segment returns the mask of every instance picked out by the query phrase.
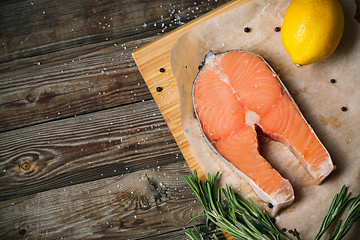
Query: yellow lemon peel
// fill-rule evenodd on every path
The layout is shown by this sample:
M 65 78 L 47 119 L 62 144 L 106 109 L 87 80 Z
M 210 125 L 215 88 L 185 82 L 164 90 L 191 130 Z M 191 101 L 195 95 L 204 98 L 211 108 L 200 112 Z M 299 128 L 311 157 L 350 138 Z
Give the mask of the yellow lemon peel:
M 305 65 L 320 61 L 328 57 L 334 52 L 338 45 L 342 36 L 344 27 L 344 16 L 342 7 L 337 0 L 294 0 L 288 8 L 285 15 L 281 32 L 282 42 L 292 61 L 298 66 Z

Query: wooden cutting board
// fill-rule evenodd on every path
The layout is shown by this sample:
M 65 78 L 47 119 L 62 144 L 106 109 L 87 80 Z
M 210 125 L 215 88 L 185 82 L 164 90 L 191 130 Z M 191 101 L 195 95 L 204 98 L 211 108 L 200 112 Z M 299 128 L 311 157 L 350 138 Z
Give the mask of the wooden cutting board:
M 180 103 L 178 86 L 171 69 L 170 60 L 170 51 L 180 37 L 193 28 L 206 21 L 222 14 L 246 3 L 251 0 L 238 0 L 236 1 L 232 1 L 214 10 L 209 12 L 194 20 L 168 33 L 158 39 L 147 44 L 137 49 L 133 53 L 133 57 L 151 93 L 163 116 L 183 155 L 191 171 L 197 170 L 200 179 L 205 179 L 206 177 L 200 167 L 191 154 L 189 149 L 190 145 L 185 136 L 181 126 L 180 113 Z M 159 87 L 163 89 L 160 91 L 156 91 Z

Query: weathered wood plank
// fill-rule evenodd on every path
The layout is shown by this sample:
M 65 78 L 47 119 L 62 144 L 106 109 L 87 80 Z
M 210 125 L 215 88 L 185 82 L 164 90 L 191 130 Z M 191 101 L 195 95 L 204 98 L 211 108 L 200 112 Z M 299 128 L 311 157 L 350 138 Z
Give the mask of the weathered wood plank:
M 131 53 L 135 48 L 180 25 L 224 3 L 224 1 L 205 2 L 185 0 L 174 3 L 170 0 L 164 1 L 116 1 L 112 0 L 94 1 L 78 0 L 65 3 L 42 0 L 38 1 L 8 1 L 0 4 L 0 75 L 0 132 L 47 121 L 71 116 L 144 100 L 152 99 L 131 57 Z
M 135 0 L 119 1 L 111 0 L 93 1 L 79 0 L 68 2 L 56 2 L 48 0 L 39 0 L 37 1 L 8 1 L 0 4 L 0 14 L 2 21 L 0 27 L 2 47 L 0 53 L 0 62 L 6 62 L 70 48 L 103 41 L 107 39 L 114 39 L 134 35 L 134 39 L 140 39 L 145 32 L 150 36 L 163 33 L 171 30 L 224 3 L 224 1 L 209 1 L 187 0 L 176 1 L 166 0 L 151 1 L 147 0 Z
M 184 160 L 173 138 L 156 105 L 152 100 L 139 103 L 133 104 L 75 117 L 37 125 L 21 129 L 0 133 L 0 201 L 43 191 L 117 175 L 134 171 L 162 166 Z
M 187 223 L 191 218 L 202 212 L 190 189 L 184 181 L 183 176 L 191 174 L 186 163 L 182 161 L 158 168 L 148 169 L 81 184 L 35 194 L 6 201 L 0 202 L 0 227 L 0 239 L 14 239 L 22 237 L 29 239 L 114 239 L 150 239 L 161 238 L 173 232 L 177 232 L 178 237 L 173 239 L 185 239 L 183 228 L 190 227 Z
M 65 59 L 55 57 L 40 65 L 32 64 L 26 68 L 22 68 L 17 70 L 10 70 L 0 76 L 0 132 L 56 119 L 60 119 L 115 106 L 151 99 L 151 97 L 143 81 L 134 64 L 130 54 L 131 49 L 117 52 L 110 47 L 105 46 L 91 53 L 84 50 L 83 55 L 75 55 L 69 52 Z M 135 47 L 132 42 L 131 47 Z

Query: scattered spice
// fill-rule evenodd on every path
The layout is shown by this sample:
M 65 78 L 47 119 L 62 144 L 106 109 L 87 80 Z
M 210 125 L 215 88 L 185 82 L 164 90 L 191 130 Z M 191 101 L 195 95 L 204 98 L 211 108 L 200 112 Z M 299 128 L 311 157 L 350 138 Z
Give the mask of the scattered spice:
M 348 108 L 344 106 L 340 109 L 344 112 L 345 112 L 349 109 Z
M 273 208 L 273 204 L 271 203 L 269 203 L 268 206 L 269 208 Z
M 164 89 L 161 87 L 157 87 L 156 90 L 158 92 L 160 92 Z
M 335 82 L 336 84 L 336 80 L 335 79 L 331 79 L 330 82 L 334 84 Z
M 250 28 L 249 27 L 245 27 L 244 30 L 244 32 L 248 33 L 249 31 L 250 33 Z
M 282 228 L 282 231 L 285 232 L 286 232 L 287 229 L 286 228 Z
M 287 231 L 291 234 L 295 233 L 294 232 L 294 231 L 290 229 L 290 230 Z
M 274 31 L 275 29 L 275 32 L 280 32 L 281 30 L 281 28 L 279 27 L 275 27 Z
M 160 68 L 159 71 L 161 72 L 165 72 L 165 69 L 164 68 Z

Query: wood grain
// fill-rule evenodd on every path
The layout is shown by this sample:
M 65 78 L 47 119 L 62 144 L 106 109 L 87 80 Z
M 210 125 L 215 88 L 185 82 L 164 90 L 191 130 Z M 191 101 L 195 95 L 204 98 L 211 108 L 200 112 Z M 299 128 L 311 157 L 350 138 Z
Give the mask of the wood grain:
M 174 162 L 183 161 L 182 156 L 153 100 L 133 104 L 75 117 L 42 124 L 16 130 L 0 133 L 0 193 L 0 201 L 34 193 L 94 180 L 145 169 L 160 167 Z M 29 167 L 23 165 L 28 163 Z
M 58 1 L 42 0 L 8 0 L 0 2 L 0 227 L 0 239 L 186 239 L 185 230 L 190 227 L 188 220 L 202 211 L 183 179 L 184 175 L 190 176 L 191 172 L 184 160 L 192 158 L 188 151 L 180 151 L 176 143 L 183 149 L 189 148 L 182 132 L 174 99 L 178 98 L 177 86 L 172 81 L 172 73 L 168 61 L 168 51 L 163 48 L 193 26 L 194 22 L 182 27 L 191 20 L 199 19 L 198 23 L 214 16 L 214 14 L 203 14 L 230 1 L 166 0 L 93 0 Z M 140 46 L 145 46 L 141 56 L 141 76 L 132 56 L 132 52 L 141 52 Z M 196 169 L 196 163 L 187 161 L 191 169 Z M 214 13 L 218 14 L 229 8 L 224 6 Z M 359 7 L 354 16 L 359 21 Z M 164 87 L 162 92 L 155 91 L 158 86 Z M 160 67 L 167 69 L 163 74 L 158 71 Z M 204 221 L 198 221 L 198 225 L 204 226 Z M 170 125 L 171 133 L 164 120 Z M 217 234 L 220 239 L 224 239 L 223 235 Z M 360 0 L 354 0 L 358 7 Z M 348 236 L 354 240 L 358 236 Z M 239 0 L 237 4 L 247 1 Z
M 112 0 L 96 1 L 77 0 L 64 3 L 44 0 L 38 1 L 8 1 L 0 4 L 0 79 L 0 132 L 17 128 L 95 111 L 125 104 L 152 99 L 139 73 L 131 56 L 131 52 L 137 47 L 153 40 L 159 35 L 170 31 L 180 25 L 225 2 L 224 1 L 200 3 L 200 1 L 178 1 L 177 5 L 170 1 L 116 1 Z
M 185 239 L 184 231 L 190 226 L 186 222 L 200 211 L 182 177 L 190 172 L 170 132 L 142 78 L 131 56 L 134 49 L 221 5 L 227 1 L 197 1 L 183 0 L 174 2 L 170 0 L 143 0 L 127 1 L 104 0 L 96 1 L 78 0 L 67 2 L 45 0 L 27 1 L 0 1 L 0 87 L 0 230 L 0 239 Z
M 189 226 L 186 222 L 201 211 L 193 196 L 183 180 L 183 175 L 190 175 L 190 171 L 133 60 L 131 54 L 137 48 L 227 2 L 227 0 L 211 1 L 180 0 L 175 3 L 171 0 L 138 0 L 132 1 L 98 0 L 94 1 L 78 0 L 65 2 L 45 0 L 28 1 L 23 0 L 13 1 L 0 1 L 0 230 L 0 239 L 186 239 L 184 232 Z
M 1 81 L 0 100 L 0 131 L 9 130 L 52 120 L 65 118 L 112 107 L 152 99 L 133 63 L 129 53 L 127 53 L 120 58 L 111 48 L 102 48 L 91 56 L 72 60 L 52 59 L 53 62 L 44 63 L 42 67 L 36 65 L 21 69 L 9 72 L 17 76 L 9 77 L 10 81 Z
M 222 5 L 225 1 L 215 1 L 209 2 L 189 0 L 182 0 L 175 3 L 169 0 L 157 1 L 142 0 L 122 1 L 109 0 L 95 1 L 78 0 L 69 2 L 56 2 L 48 0 L 39 0 L 37 1 L 4 1 L 0 4 L 2 21 L 0 25 L 2 43 L 0 62 L 6 62 L 72 48 L 89 44 L 118 39 L 136 40 L 170 31 L 180 25 L 189 21 L 218 6 Z
M 190 176 L 190 172 L 185 162 L 181 161 L 159 168 L 143 170 L 99 180 L 35 194 L 6 201 L 0 202 L 0 229 L 0 239 L 14 239 L 22 237 L 29 239 L 97 239 L 101 238 L 126 239 L 147 239 L 164 238 L 161 236 L 174 232 L 179 235 L 177 239 L 185 239 L 183 228 L 191 227 L 187 224 L 189 219 L 201 213 L 201 210 L 188 186 L 183 179 L 184 175 Z

